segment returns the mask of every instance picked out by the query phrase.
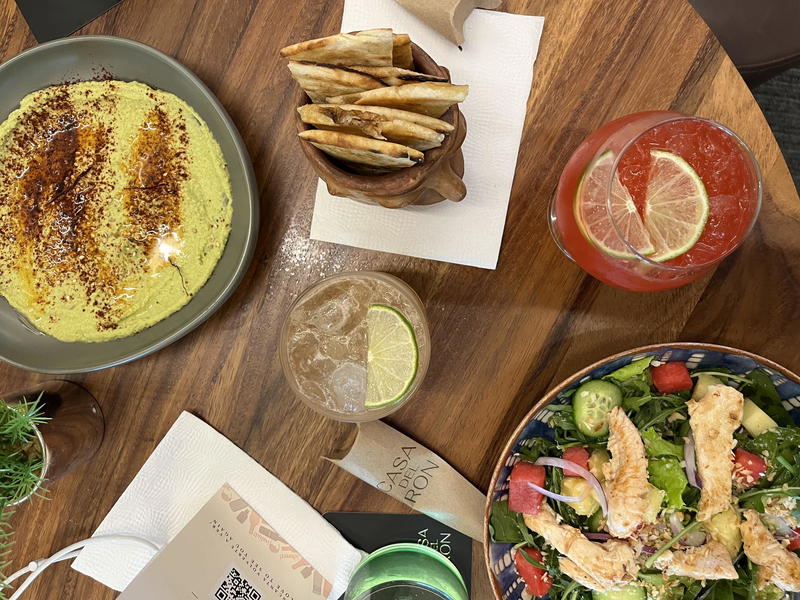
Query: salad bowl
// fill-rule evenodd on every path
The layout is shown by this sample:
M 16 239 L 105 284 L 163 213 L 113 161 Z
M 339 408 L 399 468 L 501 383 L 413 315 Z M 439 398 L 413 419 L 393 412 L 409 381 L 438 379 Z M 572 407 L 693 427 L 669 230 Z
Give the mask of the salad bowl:
M 538 401 L 517 427 L 502 451 L 494 470 L 488 493 L 485 517 L 484 555 L 495 596 L 498 600 L 526 600 L 532 597 L 515 566 L 515 544 L 495 542 L 491 524 L 492 507 L 495 502 L 507 499 L 509 495 L 509 481 L 513 466 L 519 462 L 518 454 L 532 439 L 553 437 L 552 423 L 556 412 L 547 408 L 556 405 L 571 405 L 576 389 L 587 381 L 600 379 L 644 358 L 651 357 L 653 367 L 670 362 L 684 363 L 689 371 L 715 371 L 741 376 L 757 368 L 768 375 L 783 405 L 796 425 L 800 424 L 800 376 L 766 358 L 736 348 L 700 343 L 672 343 L 641 347 L 603 359 L 567 378 Z

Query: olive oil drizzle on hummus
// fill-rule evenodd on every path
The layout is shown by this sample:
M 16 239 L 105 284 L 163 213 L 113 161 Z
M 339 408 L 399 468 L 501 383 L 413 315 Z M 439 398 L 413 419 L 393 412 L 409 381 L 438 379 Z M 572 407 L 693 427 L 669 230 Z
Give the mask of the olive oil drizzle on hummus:
M 109 82 L 59 85 L 34 93 L 17 113 L 13 129 L 0 130 L 0 234 L 5 248 L 0 248 L 0 291 L 39 328 L 47 331 L 70 326 L 76 312 L 85 314 L 67 339 L 105 340 L 151 325 L 183 305 L 204 284 L 222 252 L 230 226 L 230 183 L 218 144 L 191 108 L 175 97 L 137 83 Z M 191 274 L 185 273 L 186 260 L 191 260 Z

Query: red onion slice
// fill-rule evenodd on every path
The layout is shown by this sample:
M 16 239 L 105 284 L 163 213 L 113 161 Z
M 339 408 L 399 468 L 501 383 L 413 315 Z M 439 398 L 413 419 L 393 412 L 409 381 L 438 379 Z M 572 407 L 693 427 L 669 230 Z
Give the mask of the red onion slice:
M 688 482 L 693 486 L 699 489 L 702 489 L 702 484 L 697 471 L 696 463 L 695 442 L 691 430 L 688 435 L 687 442 L 684 447 L 684 458 L 685 466 Z
M 613 538 L 612 534 L 599 532 L 595 533 L 593 532 L 584 533 L 585 537 L 590 540 L 602 541 L 606 541 Z
M 707 539 L 705 532 L 701 531 L 693 531 L 680 539 L 679 543 L 686 546 L 699 546 L 705 543 Z M 669 517 L 668 520 L 673 537 L 677 535 L 685 528 L 677 512 L 672 512 Z
M 769 513 L 760 515 L 762 520 L 777 538 L 785 538 L 793 535 L 794 531 L 790 523 L 782 517 L 770 514 Z
M 528 485 L 544 496 L 563 502 L 570 503 L 575 502 L 579 502 L 585 499 L 586 495 L 579 497 L 562 495 L 550 491 L 531 482 L 528 482 Z
M 553 467 L 570 470 L 583 478 L 593 487 L 597 494 L 597 498 L 599 502 L 603 515 L 606 516 L 608 512 L 608 505 L 606 496 L 600 483 L 592 473 L 574 462 L 559 458 L 549 457 L 541 457 L 533 464 Z
M 668 520 L 673 537 L 674 536 L 678 535 L 683 528 L 682 522 L 680 518 L 676 512 L 671 512 Z
M 682 538 L 681 537 L 680 543 L 686 546 L 700 546 L 706 543 L 707 539 L 705 532 L 701 531 L 692 531 Z

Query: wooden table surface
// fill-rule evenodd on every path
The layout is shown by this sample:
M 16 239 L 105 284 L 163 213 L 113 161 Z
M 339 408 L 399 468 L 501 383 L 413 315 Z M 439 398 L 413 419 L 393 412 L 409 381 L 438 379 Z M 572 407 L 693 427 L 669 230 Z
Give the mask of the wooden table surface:
M 338 32 L 342 0 L 229 0 L 223 4 L 215 0 L 127 0 L 79 33 L 122 35 L 151 45 L 181 60 L 207 83 L 231 113 L 252 156 L 261 192 L 261 236 L 253 263 L 235 296 L 204 325 L 171 347 L 129 365 L 71 378 L 85 384 L 100 401 L 108 424 L 105 442 L 95 460 L 50 486 L 51 500 L 28 502 L 18 510 L 14 568 L 91 534 L 182 410 L 192 411 L 210 423 L 320 510 L 402 512 L 405 507 L 319 458 L 340 443 L 351 427 L 320 418 L 294 399 L 282 376 L 277 356 L 278 331 L 286 308 L 299 292 L 322 276 L 344 270 L 374 269 L 399 275 L 418 291 L 428 309 L 433 347 L 430 371 L 417 397 L 387 421 L 439 453 L 476 485 L 486 489 L 498 452 L 517 423 L 539 396 L 567 375 L 600 358 L 634 346 L 678 340 L 722 343 L 754 351 L 799 371 L 800 297 L 800 203 L 784 160 L 760 110 L 716 39 L 684 0 L 506 0 L 503 10 L 546 17 L 499 265 L 495 272 L 309 241 L 309 231 L 316 180 L 293 135 L 294 84 L 276 51 L 292 42 Z M 549 235 L 544 216 L 564 162 L 585 135 L 608 120 L 639 110 L 668 108 L 715 119 L 733 128 L 752 146 L 763 170 L 766 194 L 759 222 L 744 246 L 709 276 L 678 290 L 644 295 L 625 292 L 598 283 L 561 255 Z M 27 596 L 40 599 L 109 599 L 116 593 L 60 564 L 48 572 Z M 0 0 L 0 59 L 7 59 L 36 43 L 12 0 Z M 12 390 L 48 378 L 2 365 L 2 389 Z M 491 598 L 479 546 L 475 545 L 473 598 Z

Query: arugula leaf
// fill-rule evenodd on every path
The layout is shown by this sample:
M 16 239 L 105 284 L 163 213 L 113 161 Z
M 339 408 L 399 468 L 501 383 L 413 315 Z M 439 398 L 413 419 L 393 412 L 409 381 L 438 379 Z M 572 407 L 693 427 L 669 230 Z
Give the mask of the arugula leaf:
M 664 440 L 652 427 L 642 431 L 641 436 L 645 446 L 646 455 L 650 458 L 662 456 L 673 456 L 683 461 L 684 455 L 684 450 L 683 446 Z
M 649 371 L 646 371 L 639 375 L 620 382 L 615 382 L 620 388 L 623 394 L 623 398 L 631 398 L 651 395 L 651 380 Z
M 684 507 L 684 503 L 682 495 L 688 485 L 688 481 L 683 468 L 682 468 L 678 459 L 673 457 L 652 458 L 648 463 L 649 479 L 653 485 L 665 491 L 669 508 L 679 509 Z
M 549 570 L 548 569 L 547 565 L 545 565 L 533 558 L 526 552 L 524 547 L 519 548 L 518 552 L 521 552 L 523 558 L 528 562 L 534 566 L 545 571 Z
M 730 580 L 719 580 L 713 588 L 707 597 L 710 600 L 734 600 L 733 587 Z
M 701 581 L 696 580 L 686 577 L 679 578 L 684 582 L 685 590 L 683 600 L 695 600 L 699 595 L 702 589 L 703 585 Z
M 653 395 L 648 386 L 646 393 L 637 395 L 628 395 L 623 397 L 623 407 L 628 411 L 632 412 L 631 418 L 638 429 L 642 430 L 652 427 L 670 435 L 667 437 L 673 437 L 676 426 L 673 422 L 667 422 L 668 417 L 675 413 L 681 414 L 684 418 L 688 418 L 688 409 L 685 398 L 680 394 Z
M 493 541 L 499 543 L 517 543 L 524 542 L 525 538 L 520 530 L 519 525 L 518 513 L 513 512 L 509 509 L 507 500 L 495 501 L 492 505 L 489 528 Z
M 612 379 L 618 382 L 622 382 L 642 374 L 647 370 L 654 357 L 655 356 L 649 356 L 633 362 L 605 376 L 604 379 Z
M 672 399 L 668 402 L 658 403 L 651 403 L 646 408 L 635 415 L 632 420 L 639 430 L 643 430 L 655 426 L 659 426 L 664 429 L 668 430 L 672 430 L 673 426 L 667 423 L 667 418 L 676 413 L 684 415 L 688 413 L 685 403 L 681 398 L 676 404 Z
M 783 591 L 773 584 L 770 583 L 765 586 L 759 590 L 756 590 L 755 595 L 756 600 L 781 600 L 784 596 L 785 593 Z
M 683 500 L 685 505 L 685 509 L 696 513 L 696 508 L 699 504 L 700 496 L 700 489 L 693 487 L 687 487 L 683 494 Z
M 739 496 L 740 505 L 744 508 L 750 508 L 760 512 L 764 512 L 764 507 L 763 503 L 765 499 L 774 496 L 787 496 L 800 497 L 800 487 L 781 486 L 781 487 L 756 490 L 749 491 Z
M 751 574 L 738 568 L 739 579 L 733 580 L 719 580 L 712 583 L 700 594 L 696 596 L 697 600 L 756 600 L 755 595 L 755 591 Z
M 524 441 L 520 446 L 518 452 L 519 457 L 525 461 L 534 462 L 539 458 L 543 456 L 552 456 L 556 453 L 558 446 L 554 441 L 544 437 L 536 437 Z
M 738 445 L 747 451 L 758 454 L 766 458 L 768 462 L 768 468 L 766 476 L 759 481 L 754 489 L 773 488 L 785 485 L 792 486 L 800 486 L 800 479 L 795 470 L 787 469 L 785 463 L 791 466 L 800 465 L 800 428 L 792 427 L 779 427 L 779 428 L 767 431 L 754 438 L 748 436 L 744 434 L 737 435 Z
M 567 503 L 559 502 L 555 508 L 556 512 L 562 517 L 563 522 L 571 526 L 581 529 L 586 529 L 588 526 L 588 518 L 577 514 L 573 508 Z M 564 477 L 562 469 L 556 468 L 552 468 L 547 471 L 546 488 L 558 494 L 562 494 L 562 485 Z M 555 500 L 550 502 L 556 502 Z
M 767 373 L 760 369 L 756 369 L 747 373 L 748 383 L 743 386 L 740 391 L 773 419 L 778 425 L 786 427 L 794 426 L 793 420 L 788 412 L 784 407 L 780 397 L 771 379 Z
M 555 551 L 545 552 L 543 549 L 543 555 L 547 562 L 549 572 L 553 574 L 553 582 L 548 595 L 551 599 L 560 600 L 594 600 L 592 592 L 561 572 L 559 564 L 559 553 Z
M 652 395 L 644 395 L 644 396 L 624 398 L 623 401 L 623 408 L 627 411 L 636 411 L 640 410 L 640 409 L 654 398 Z

